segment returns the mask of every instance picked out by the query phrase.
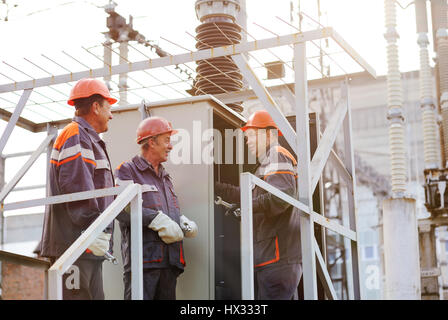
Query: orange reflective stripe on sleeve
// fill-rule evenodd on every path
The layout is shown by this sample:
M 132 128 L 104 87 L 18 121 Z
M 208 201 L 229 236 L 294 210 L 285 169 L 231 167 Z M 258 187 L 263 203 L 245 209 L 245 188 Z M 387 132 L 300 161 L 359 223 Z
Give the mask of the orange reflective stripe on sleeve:
M 288 150 L 280 146 L 277 146 L 276 151 L 280 153 L 281 153 L 287 157 L 292 161 L 294 166 L 298 165 L 296 160 L 291 154 Z
M 66 163 L 76 159 L 81 156 L 81 153 L 79 153 L 69 158 L 67 158 L 59 162 L 54 160 L 50 160 L 50 163 L 54 164 L 57 166 L 59 166 Z M 86 162 L 94 165 L 95 167 L 96 165 L 96 163 L 92 160 L 85 158 L 82 157 L 82 160 Z
M 92 160 L 86 158 L 82 158 L 82 160 L 88 163 L 90 163 L 94 165 L 95 166 L 97 166 L 96 162 Z
M 116 169 L 116 170 L 120 170 L 121 166 L 126 162 L 124 160 L 123 162 L 119 164 L 119 165 Z
M 78 123 L 74 122 L 71 122 L 70 124 L 66 126 L 56 140 L 53 147 L 58 150 L 62 149 L 61 148 L 70 137 L 77 135 L 79 135 L 79 127 Z

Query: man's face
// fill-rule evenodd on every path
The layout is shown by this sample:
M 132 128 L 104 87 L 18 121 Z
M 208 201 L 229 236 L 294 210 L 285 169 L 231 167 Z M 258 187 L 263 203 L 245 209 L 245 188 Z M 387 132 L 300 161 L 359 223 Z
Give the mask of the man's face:
M 111 110 L 111 106 L 109 102 L 106 100 L 104 100 L 102 106 L 97 102 L 94 104 L 98 104 L 97 109 L 97 120 L 99 132 L 97 133 L 100 133 L 108 131 L 108 123 L 113 117 Z
M 159 162 L 160 163 L 167 161 L 169 154 L 173 147 L 171 143 L 171 133 L 166 133 L 161 135 L 160 135 L 152 139 L 153 141 L 151 150 L 153 155 Z
M 246 143 L 250 152 L 257 157 L 259 157 L 266 152 L 267 142 L 267 133 L 265 129 L 250 128 L 245 131 L 245 133 Z

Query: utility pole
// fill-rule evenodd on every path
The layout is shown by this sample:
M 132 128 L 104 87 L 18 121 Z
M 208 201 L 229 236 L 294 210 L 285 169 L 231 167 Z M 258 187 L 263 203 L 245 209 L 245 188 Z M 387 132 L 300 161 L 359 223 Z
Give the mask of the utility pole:
M 104 6 L 105 12 L 110 15 L 107 19 L 107 25 L 108 31 L 104 33 L 106 38 L 104 45 L 104 65 L 108 67 L 112 64 L 112 47 L 113 43 L 119 43 L 119 63 L 121 64 L 130 62 L 128 60 L 129 42 L 134 41 L 147 47 L 149 47 L 160 57 L 164 57 L 169 55 L 169 53 L 165 51 L 159 46 L 151 41 L 146 39 L 144 35 L 133 28 L 133 17 L 129 16 L 129 21 L 127 24 L 125 18 L 115 11 L 117 4 L 111 0 L 109 3 Z M 128 104 L 127 92 L 128 87 L 127 80 L 128 78 L 127 73 L 119 74 L 119 80 L 118 84 L 120 96 L 120 105 L 124 105 Z M 188 69 L 179 67 L 177 64 L 175 68 L 178 72 L 186 74 L 188 76 L 188 80 L 193 80 L 193 75 Z M 111 76 L 105 76 L 104 80 L 111 90 Z

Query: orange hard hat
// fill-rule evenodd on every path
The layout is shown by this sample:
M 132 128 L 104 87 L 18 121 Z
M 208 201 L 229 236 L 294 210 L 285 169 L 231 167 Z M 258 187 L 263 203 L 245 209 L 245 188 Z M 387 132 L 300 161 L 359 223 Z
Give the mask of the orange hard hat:
M 273 127 L 277 129 L 280 137 L 282 134 L 268 112 L 264 110 L 258 110 L 253 113 L 249 118 L 249 119 L 245 125 L 245 126 L 240 129 L 243 131 L 245 131 L 250 128 L 264 128 Z
M 170 133 L 173 135 L 179 131 L 173 129 L 171 123 L 165 119 L 157 116 L 152 116 L 154 117 L 149 117 L 141 121 L 137 129 L 137 138 L 136 140 L 139 145 L 143 140 L 148 138 L 156 136 L 161 134 Z
M 111 97 L 110 93 L 105 83 L 99 80 L 91 78 L 85 78 L 80 80 L 79 80 L 71 90 L 69 99 L 67 102 L 69 105 L 74 106 L 76 102 L 74 100 L 82 98 L 86 98 L 91 96 L 95 94 L 98 94 L 104 97 L 111 105 L 117 102 L 117 99 Z

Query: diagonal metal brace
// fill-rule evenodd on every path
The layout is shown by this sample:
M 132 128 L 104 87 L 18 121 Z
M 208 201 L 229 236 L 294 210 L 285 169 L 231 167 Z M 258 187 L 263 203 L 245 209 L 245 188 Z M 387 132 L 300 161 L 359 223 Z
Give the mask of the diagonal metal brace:
M 18 103 L 14 111 L 14 112 L 10 118 L 6 127 L 0 139 L 0 153 L 1 155 L 7 142 L 25 106 L 33 89 L 25 89 L 22 94 Z
M 37 149 L 33 153 L 28 160 L 7 185 L 3 189 L 0 193 L 0 203 L 2 203 L 7 196 L 16 185 L 26 173 L 30 168 L 33 164 L 48 146 L 50 142 L 55 136 L 54 134 L 52 135 L 48 135 Z
M 327 269 L 327 267 L 320 251 L 319 246 L 316 240 L 314 238 L 314 248 L 317 260 L 317 271 L 321 280 L 321 282 L 324 288 L 326 294 L 330 299 L 334 300 L 338 300 L 336 292 L 332 283 L 332 281 Z
M 347 104 L 341 102 L 336 109 L 334 114 L 330 120 L 326 128 L 321 140 L 310 164 L 311 174 L 311 192 L 314 192 L 321 175 L 332 149 L 338 133 L 340 129 L 346 114 L 347 114 Z

